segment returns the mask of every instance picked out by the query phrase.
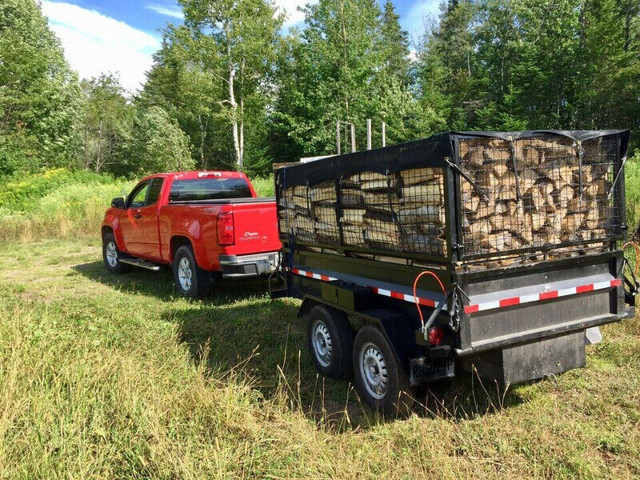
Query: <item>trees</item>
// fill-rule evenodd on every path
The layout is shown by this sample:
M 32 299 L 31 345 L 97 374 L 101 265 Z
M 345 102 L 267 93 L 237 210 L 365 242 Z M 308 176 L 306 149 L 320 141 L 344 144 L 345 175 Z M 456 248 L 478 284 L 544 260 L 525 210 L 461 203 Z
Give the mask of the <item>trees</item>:
M 272 3 L 266 0 L 181 0 L 185 15 L 185 24 L 195 40 L 202 42 L 211 42 L 215 49 L 216 69 L 209 71 L 227 88 L 225 97 L 219 99 L 219 103 L 225 107 L 231 130 L 235 160 L 238 170 L 243 168 L 245 153 L 245 134 L 246 108 L 250 102 L 260 105 L 261 96 L 268 88 L 267 80 L 282 19 L 275 15 L 275 8 Z
M 195 163 L 190 153 L 188 139 L 182 131 L 175 120 L 170 117 L 165 110 L 158 106 L 153 106 L 148 108 L 139 108 L 132 127 L 131 132 L 124 145 L 124 153 L 116 171 L 113 173 L 129 176 L 140 176 L 157 172 L 190 170 L 195 167 Z
M 388 136 L 391 143 L 412 138 L 419 132 L 420 117 L 416 103 L 409 89 L 410 82 L 407 35 L 400 27 L 393 6 L 387 1 L 384 15 L 374 0 L 322 0 L 307 7 L 304 31 L 294 30 L 281 46 L 276 75 L 278 88 L 272 123 L 275 134 L 272 138 L 272 153 L 281 161 L 292 161 L 303 155 L 314 155 L 334 153 L 336 149 L 336 121 L 354 123 L 361 146 L 365 135 L 366 118 L 371 118 L 375 126 L 384 121 L 389 125 Z M 379 130 L 374 129 L 373 145 L 381 145 Z
M 81 139 L 80 162 L 85 169 L 91 169 L 97 172 L 118 168 L 114 164 L 121 159 L 122 145 L 131 128 L 133 117 L 135 113 L 134 107 L 128 102 L 124 95 L 124 90 L 120 84 L 118 78 L 111 75 L 103 75 L 98 78 L 81 81 L 81 89 L 84 95 L 78 127 Z
M 79 92 L 75 74 L 69 69 L 58 41 L 54 34 L 50 31 L 38 5 L 33 0 L 4 0 L 0 5 L 0 173 L 7 174 L 19 169 L 66 165 L 74 159 L 77 142 L 74 127 L 74 120 L 77 113 Z

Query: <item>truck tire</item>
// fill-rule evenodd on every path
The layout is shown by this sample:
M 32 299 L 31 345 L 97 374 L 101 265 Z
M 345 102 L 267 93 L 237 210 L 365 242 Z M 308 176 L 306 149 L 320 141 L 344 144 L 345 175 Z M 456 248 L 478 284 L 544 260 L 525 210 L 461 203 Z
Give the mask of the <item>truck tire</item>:
M 211 284 L 211 280 L 208 272 L 202 269 L 197 265 L 191 245 L 185 245 L 178 248 L 174 257 L 173 268 L 175 288 L 181 295 L 194 298 L 205 296 L 209 291 Z
M 103 236 L 103 247 L 102 245 L 103 260 L 106 268 L 110 273 L 119 274 L 127 272 L 131 269 L 131 265 L 123 263 L 120 260 L 122 253 L 118 250 L 114 235 L 111 231 Z
M 349 377 L 352 373 L 352 359 L 353 339 L 354 335 L 346 315 L 341 311 L 321 305 L 317 305 L 311 309 L 308 318 L 307 336 L 311 355 L 318 371 L 327 377 L 340 379 Z
M 372 408 L 385 415 L 394 416 L 406 416 L 415 402 L 406 375 L 395 352 L 382 332 L 371 326 L 363 326 L 356 335 L 353 350 L 353 367 L 357 391 L 362 399 Z

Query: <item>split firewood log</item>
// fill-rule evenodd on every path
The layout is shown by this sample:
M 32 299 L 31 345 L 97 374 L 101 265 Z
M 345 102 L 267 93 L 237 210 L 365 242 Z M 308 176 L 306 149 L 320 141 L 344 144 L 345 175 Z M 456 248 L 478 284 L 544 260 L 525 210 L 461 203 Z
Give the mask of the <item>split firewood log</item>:
M 336 223 L 336 211 L 334 207 L 329 206 L 325 206 L 315 205 L 313 209 L 314 217 L 320 222 L 325 224 L 332 225 L 335 230 Z
M 363 199 L 361 190 L 353 188 L 342 188 L 340 197 L 340 201 L 341 205 L 346 206 L 359 206 L 363 205 Z
M 324 202 L 329 203 L 337 201 L 337 194 L 336 187 L 334 182 L 325 182 L 312 186 L 309 190 L 309 194 L 311 202 L 315 203 Z
M 442 178 L 442 170 L 434 168 L 415 168 L 413 169 L 404 170 L 399 172 L 404 186 L 407 187 L 413 185 L 424 183 L 430 183 L 435 182 L 440 183 Z
M 429 184 L 420 184 L 402 188 L 402 194 L 401 203 L 408 205 L 408 204 L 415 205 L 438 205 L 442 204 L 444 200 L 440 183 L 431 183 Z
M 444 224 L 445 220 L 445 213 L 443 208 L 435 205 L 425 205 L 415 208 L 401 208 L 396 212 L 399 224 L 414 224 L 431 223 Z
M 360 225 L 364 224 L 364 216 L 366 212 L 366 209 L 356 208 L 346 208 L 342 210 L 342 214 L 341 221 L 348 224 L 355 225 Z
M 343 237 L 345 245 L 354 246 L 365 246 L 364 230 L 361 226 L 353 225 L 343 225 Z

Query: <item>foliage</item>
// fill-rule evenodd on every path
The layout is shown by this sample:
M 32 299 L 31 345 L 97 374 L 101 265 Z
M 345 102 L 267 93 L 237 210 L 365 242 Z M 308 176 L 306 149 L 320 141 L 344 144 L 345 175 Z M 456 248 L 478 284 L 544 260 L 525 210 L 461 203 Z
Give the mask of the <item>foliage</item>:
M 135 110 L 125 97 L 125 93 L 117 77 L 110 75 L 103 75 L 98 78 L 90 80 L 83 80 L 80 85 L 84 95 L 79 127 L 81 139 L 81 163 L 85 169 L 91 169 L 97 172 L 118 170 L 117 164 L 123 160 L 122 156 L 123 144 L 132 128 L 132 123 Z
M 58 40 L 49 28 L 38 4 L 32 0 L 4 0 L 0 6 L 0 174 L 8 174 L 20 170 L 68 165 L 77 148 L 77 140 L 74 123 L 78 110 L 79 91 L 75 75 L 66 63 Z
M 116 173 L 132 177 L 137 177 L 147 174 L 170 171 L 185 171 L 193 169 L 195 163 L 190 154 L 188 139 L 175 120 L 169 117 L 165 110 L 157 106 L 153 106 L 145 109 L 139 108 L 130 135 L 126 141 L 125 152 Z

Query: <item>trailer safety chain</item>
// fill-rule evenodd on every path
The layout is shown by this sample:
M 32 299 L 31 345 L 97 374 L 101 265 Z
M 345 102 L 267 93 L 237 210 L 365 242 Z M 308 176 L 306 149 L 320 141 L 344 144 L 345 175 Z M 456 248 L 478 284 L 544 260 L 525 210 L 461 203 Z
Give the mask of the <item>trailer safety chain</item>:
M 468 182 L 469 182 L 482 197 L 488 203 L 490 199 L 483 189 L 482 189 L 456 164 L 450 161 L 450 158 L 445 156 L 444 160 L 451 168 L 455 170 Z
M 442 282 L 436 274 L 429 270 L 425 270 L 416 277 L 413 284 L 413 296 L 419 315 L 421 323 L 421 331 L 424 336 L 425 340 L 428 340 L 428 332 L 438 315 L 446 305 L 453 292 L 447 293 Z M 427 321 L 425 322 L 418 298 L 417 293 L 417 286 L 420 279 L 425 275 L 429 275 L 435 278 L 445 296 L 443 300 L 439 302 Z

